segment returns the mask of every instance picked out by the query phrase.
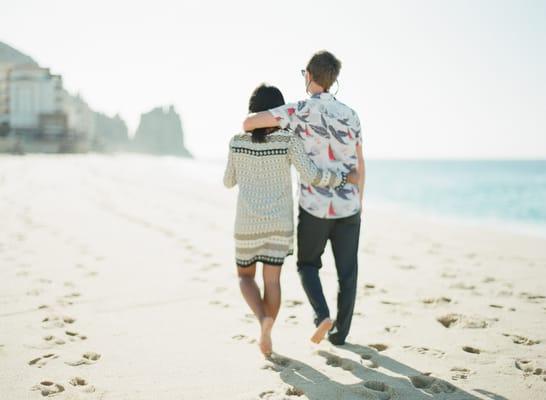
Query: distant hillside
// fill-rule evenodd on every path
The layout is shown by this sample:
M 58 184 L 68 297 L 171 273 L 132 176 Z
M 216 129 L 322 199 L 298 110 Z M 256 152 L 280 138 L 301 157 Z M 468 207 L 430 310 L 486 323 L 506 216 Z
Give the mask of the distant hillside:
M 19 64 L 29 64 L 38 65 L 36 61 L 29 56 L 13 48 L 5 43 L 0 41 L 0 63 L 4 62 L 8 63 Z

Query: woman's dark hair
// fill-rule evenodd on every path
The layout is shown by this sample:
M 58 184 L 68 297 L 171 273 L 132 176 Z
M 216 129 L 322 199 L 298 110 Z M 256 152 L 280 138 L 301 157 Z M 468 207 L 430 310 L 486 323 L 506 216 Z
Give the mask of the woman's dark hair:
M 249 112 L 254 113 L 271 109 L 285 104 L 284 98 L 280 90 L 274 86 L 270 86 L 265 83 L 258 86 L 253 92 L 249 101 Z M 262 128 L 254 129 L 251 133 L 253 142 L 265 142 L 266 135 L 280 129 L 275 127 L 276 128 Z

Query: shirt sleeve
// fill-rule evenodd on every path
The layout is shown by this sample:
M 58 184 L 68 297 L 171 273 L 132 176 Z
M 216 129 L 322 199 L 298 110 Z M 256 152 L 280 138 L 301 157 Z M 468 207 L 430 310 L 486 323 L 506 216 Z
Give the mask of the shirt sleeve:
M 282 129 L 293 130 L 297 124 L 295 121 L 296 115 L 298 111 L 298 103 L 289 103 L 270 110 L 269 111 L 278 122 Z
M 343 187 L 346 181 L 346 174 L 342 173 L 335 173 L 328 170 L 319 169 L 310 158 L 306 152 L 302 142 L 297 136 L 292 136 L 290 140 L 288 152 L 290 162 L 293 164 L 300 175 L 303 181 L 311 184 L 315 186 L 339 188 Z
M 235 186 L 237 182 L 236 180 L 235 167 L 233 160 L 233 154 L 231 146 L 233 141 L 233 138 L 230 142 L 229 147 L 228 159 L 224 175 L 223 182 L 225 187 L 227 188 L 231 188 Z

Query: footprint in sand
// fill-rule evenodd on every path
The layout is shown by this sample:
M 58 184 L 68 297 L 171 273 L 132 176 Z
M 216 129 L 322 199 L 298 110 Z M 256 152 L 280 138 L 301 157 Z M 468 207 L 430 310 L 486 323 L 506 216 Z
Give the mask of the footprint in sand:
M 348 371 L 352 371 L 354 368 L 353 362 L 351 360 L 347 360 L 340 357 L 336 355 L 322 351 L 319 351 L 318 354 L 322 356 L 326 359 L 326 364 L 333 367 L 341 368 Z
M 399 325 L 389 325 L 391 326 L 387 326 L 384 328 L 386 332 L 393 333 L 397 333 L 401 326 Z
M 300 306 L 304 303 L 302 301 L 296 300 L 286 300 L 284 303 L 285 307 L 289 308 L 298 307 L 296 306 Z
M 476 354 L 480 354 L 481 352 L 481 350 L 477 348 L 470 346 L 464 346 L 463 345 L 462 350 L 468 353 Z
M 422 303 L 428 305 L 442 305 L 446 304 L 451 303 L 452 299 L 447 297 L 441 296 L 443 297 L 430 298 L 426 298 L 422 300 Z
M 78 332 L 66 330 L 65 333 L 68 337 L 71 342 L 78 341 L 86 340 L 88 336 L 79 334 Z
M 290 366 L 290 360 L 286 358 L 273 353 L 270 357 L 268 357 L 266 362 L 262 367 L 261 369 L 267 370 L 271 370 L 276 372 L 280 372 L 284 369 Z M 294 370 L 298 370 L 298 367 L 295 367 Z
M 433 377 L 428 375 L 421 375 L 409 376 L 410 381 L 415 388 L 424 390 L 435 394 L 444 393 L 452 393 L 456 391 L 456 389 L 453 385 L 449 383 Z
M 403 304 L 399 301 L 391 300 L 380 300 L 381 305 L 382 304 L 389 305 L 394 305 L 392 306 Z
M 289 323 L 293 325 L 297 325 L 298 323 L 297 316 L 295 315 L 289 315 L 285 320 L 285 322 Z
M 58 298 L 56 302 L 61 306 L 65 307 L 66 306 L 70 306 L 74 304 L 73 301 L 66 299 L 68 298 L 60 297 L 62 298 Z
M 475 285 L 473 285 L 467 284 L 463 282 L 460 282 L 452 285 L 450 285 L 450 288 L 454 289 L 469 290 L 473 290 L 476 288 Z
M 43 381 L 39 383 L 39 384 L 32 387 L 31 390 L 35 391 L 36 390 L 40 391 L 41 395 L 45 397 L 53 396 L 64 391 L 65 390 L 63 386 L 57 383 L 56 383 L 49 381 Z
M 29 361 L 28 364 L 30 366 L 34 366 L 38 368 L 42 368 L 44 366 L 51 360 L 58 358 L 59 356 L 53 353 L 49 353 L 44 355 L 40 357 L 35 358 Z
M 522 371 L 525 377 L 534 376 L 541 377 L 546 382 L 546 368 L 537 367 L 537 362 L 526 359 L 517 359 L 515 363 L 516 368 Z
M 294 396 L 298 397 L 303 395 L 305 394 L 304 391 L 295 387 L 288 387 L 285 393 L 288 396 Z
M 530 302 L 535 303 L 539 303 L 543 302 L 546 298 L 546 295 L 527 293 L 529 292 L 521 292 L 520 295 L 520 297 L 522 297 L 526 299 Z
M 531 360 L 521 359 L 520 360 L 516 360 L 515 363 L 516 368 L 520 369 L 521 370 L 525 373 L 532 373 L 535 369 L 534 364 Z
M 213 262 L 215 263 L 211 263 L 207 264 L 200 268 L 201 271 L 205 271 L 206 272 L 217 268 L 220 267 L 221 264 L 217 263 Z
M 383 382 L 375 380 L 371 380 L 363 383 L 363 386 L 371 390 L 376 394 L 378 399 L 383 400 L 389 400 L 394 392 L 388 385 Z
M 276 393 L 274 390 L 268 390 L 263 392 L 262 391 L 259 395 L 259 398 L 262 399 L 270 399 L 272 395 L 273 396 L 277 394 Z
M 464 380 L 468 379 L 469 375 L 473 373 L 468 368 L 460 367 L 453 367 L 449 370 L 454 374 L 451 377 L 452 380 Z
M 256 321 L 256 316 L 255 318 L 254 314 L 247 313 L 242 319 L 243 322 L 248 323 L 255 323 Z
M 387 349 L 388 347 L 387 345 L 380 343 L 377 343 L 373 344 L 368 344 L 368 347 L 372 348 L 379 352 L 381 352 Z
M 229 308 L 230 306 L 229 304 L 221 302 L 222 301 L 216 300 L 211 300 L 209 303 L 209 304 L 225 308 Z
M 73 386 L 81 388 L 82 390 L 83 391 L 87 393 L 91 393 L 95 391 L 95 390 L 94 386 L 88 384 L 87 380 L 83 378 L 79 377 L 74 377 L 69 380 L 69 383 Z
M 86 365 L 90 365 L 96 363 L 101 357 L 101 355 L 97 353 L 93 352 L 85 352 L 80 359 L 72 361 L 68 361 L 64 363 L 73 366 Z
M 54 335 L 47 335 L 43 337 L 43 340 L 52 345 L 63 345 L 67 342 L 64 339 L 55 337 Z
M 65 326 L 65 324 L 71 324 L 75 322 L 75 319 L 71 317 L 67 316 L 52 315 L 47 317 L 46 317 L 42 320 L 42 324 L 43 328 L 48 329 L 57 328 L 61 328 Z
M 489 327 L 493 322 L 498 321 L 498 318 L 488 319 L 484 319 L 479 317 L 471 316 L 467 316 L 460 314 L 450 313 L 437 318 L 437 321 L 441 323 L 445 328 L 459 327 L 473 329 L 481 329 Z
M 503 333 L 503 336 L 509 337 L 515 344 L 520 344 L 530 346 L 535 345 L 540 343 L 540 340 L 533 340 L 523 336 L 513 334 Z
M 373 362 L 373 355 L 365 353 L 361 354 L 360 353 L 361 360 L 361 364 L 366 367 L 375 369 L 376 368 L 380 367 L 379 366 L 374 360 Z
M 243 334 L 239 334 L 232 336 L 232 339 L 239 341 L 243 341 L 247 343 L 252 344 L 256 343 L 256 339 L 252 338 L 249 337 Z
M 39 288 L 35 288 L 26 292 L 26 295 L 31 296 L 37 296 L 41 295 L 44 291 L 43 289 Z
M 71 292 L 73 293 L 69 293 L 63 296 L 65 298 L 76 298 L 81 296 L 81 293 L 77 292 Z
M 441 350 L 425 347 L 416 346 L 408 345 L 404 345 L 403 348 L 407 350 L 416 352 L 419 354 L 424 355 L 428 355 L 432 356 L 436 358 L 442 358 L 445 356 L 445 352 Z

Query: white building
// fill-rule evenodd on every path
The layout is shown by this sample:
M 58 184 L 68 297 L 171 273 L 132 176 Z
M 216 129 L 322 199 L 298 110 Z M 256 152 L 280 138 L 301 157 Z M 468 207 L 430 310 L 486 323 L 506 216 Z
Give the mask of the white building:
M 63 87 L 61 75 L 52 74 L 48 68 L 42 68 L 31 58 L 0 42 L 0 141 L 4 144 L 11 141 L 19 143 L 23 150 L 32 149 L 39 151 L 46 149 L 65 151 L 88 149 L 92 147 L 96 141 L 95 114 L 81 96 L 69 94 Z
M 62 81 L 60 75 L 52 75 L 48 69 L 32 65 L 16 65 L 8 71 L 8 86 L 9 124 L 12 131 L 16 133 L 22 133 L 63 134 L 67 127 L 62 125 L 63 102 Z M 53 127 L 48 126 L 49 122 L 53 122 Z
M 5 63 L 0 63 L 0 135 L 9 125 L 9 95 L 8 91 L 9 85 L 8 86 L 9 71 L 11 67 L 11 64 Z
M 90 144 L 94 138 L 94 121 L 95 123 L 94 113 L 88 105 L 79 94 L 75 96 L 68 93 L 67 91 L 63 90 L 62 93 L 62 111 L 66 114 L 67 120 L 68 134 L 74 136 L 86 139 Z

